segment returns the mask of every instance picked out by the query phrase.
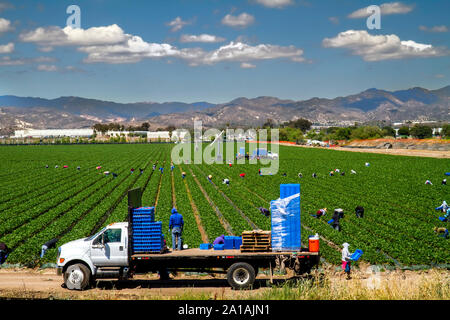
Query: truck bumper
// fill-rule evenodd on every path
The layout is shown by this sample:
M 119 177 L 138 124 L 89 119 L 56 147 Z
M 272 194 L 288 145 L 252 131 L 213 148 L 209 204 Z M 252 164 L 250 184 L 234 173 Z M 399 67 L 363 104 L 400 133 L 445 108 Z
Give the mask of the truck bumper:
M 56 272 L 58 276 L 59 274 L 59 276 L 63 274 L 63 267 L 59 266 L 58 265 Z

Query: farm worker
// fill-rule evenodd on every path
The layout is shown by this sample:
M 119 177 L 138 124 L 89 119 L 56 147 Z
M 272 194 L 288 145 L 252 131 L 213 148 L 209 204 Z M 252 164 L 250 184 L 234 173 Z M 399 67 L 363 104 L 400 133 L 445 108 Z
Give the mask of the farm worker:
M 117 174 L 113 172 L 112 174 L 113 178 L 116 178 L 118 175 Z
M 445 179 L 443 179 L 441 183 L 442 185 L 446 185 L 447 184 L 447 180 Z
M 182 178 L 184 179 L 186 177 L 186 173 L 184 172 L 182 172 Z
M 314 172 L 312 175 L 313 178 L 316 178 L 317 176 L 316 172 L 315 174 Z
M 447 239 L 449 235 L 449 230 L 444 227 L 440 227 L 438 228 L 436 227 L 433 229 L 435 233 L 437 233 L 439 237 L 443 237 L 443 238 Z
M 322 208 L 324 209 L 319 209 L 316 213 L 315 215 L 311 215 L 314 217 L 319 218 L 322 216 L 326 216 L 325 215 L 327 212 L 327 208 Z
M 224 180 L 223 178 L 223 184 L 229 185 L 230 182 L 229 179 L 225 178 Z
M 282 176 L 286 177 L 287 175 L 287 173 L 283 173 Z
M 182 246 L 182 233 L 184 225 L 184 223 L 183 216 L 179 213 L 177 212 L 176 208 L 172 208 L 169 224 L 169 230 L 171 230 L 172 234 L 172 246 L 173 250 L 181 250 Z
M 135 169 L 133 168 L 131 168 L 130 172 L 133 173 Z
M 8 256 L 10 251 L 6 244 L 2 242 L 0 242 L 0 265 L 4 263 L 6 260 Z
M 370 165 L 367 161 L 365 164 L 366 167 L 369 167 Z
M 430 180 L 426 180 L 425 184 L 432 185 L 431 181 Z
M 51 248 L 55 247 L 55 246 L 57 242 L 59 240 L 55 238 L 48 241 L 44 244 L 42 245 L 41 249 L 41 253 L 40 257 L 42 258 L 45 254 L 46 251 Z
M 97 166 L 96 169 L 98 170 L 102 168 L 101 166 Z
M 351 173 L 352 174 L 356 174 L 356 170 L 355 172 L 352 168 Z
M 302 173 L 298 173 L 298 177 L 301 178 L 303 177 Z
M 110 173 L 109 171 L 105 171 L 104 173 L 107 177 Z
M 442 212 L 446 212 L 449 207 L 446 202 L 445 199 L 442 204 L 438 207 L 434 209 L 437 210 L 441 210 Z
M 162 167 L 159 168 L 159 169 L 161 173 L 162 175 L 163 173 L 164 168 Z
M 339 218 L 344 218 L 344 210 L 340 208 L 336 209 L 335 208 L 335 213 L 336 211 L 339 215 Z
M 349 250 L 348 249 L 349 245 L 348 243 L 344 243 L 343 246 L 341 259 L 342 261 L 342 268 L 347 275 L 347 280 L 351 279 L 350 273 L 351 271 L 351 263 L 352 259 L 351 258 L 351 254 Z
M 259 207 L 259 211 L 264 215 L 267 217 L 271 216 L 270 215 L 270 210 L 267 209 L 263 207 Z
M 332 176 L 334 176 L 334 172 L 332 171 L 330 171 L 329 175 Z
M 58 168 L 58 164 L 57 166 L 56 164 L 55 169 Z
M 338 231 L 341 231 L 340 226 L 340 216 L 339 212 L 335 210 L 332 217 L 331 224 L 332 228 Z
M 261 176 L 261 169 L 258 170 L 258 175 Z
M 49 168 L 49 166 L 47 165 L 44 167 Z
M 68 166 L 66 165 L 64 165 L 63 168 L 68 168 Z
M 340 173 L 341 176 L 345 176 L 345 172 L 344 171 Z
M 139 168 L 140 172 L 140 175 L 142 175 L 144 170 L 145 169 Z
M 339 173 L 341 171 L 339 169 L 335 169 L 335 172 Z
M 77 170 L 80 170 L 81 169 L 80 166 L 77 166 Z
M 171 166 L 171 171 L 173 171 L 174 167 L 173 163 Z
M 224 244 L 224 235 L 222 235 L 218 237 L 214 240 L 213 245 L 218 244 Z
M 361 206 L 357 206 L 355 209 L 355 211 L 356 217 L 361 218 L 363 218 L 364 212 L 364 208 Z
M 241 173 L 240 176 L 242 178 L 244 178 L 246 174 L 245 173 Z
M 154 164 L 152 168 L 153 172 L 156 168 L 156 165 Z
M 210 182 L 211 182 L 212 178 L 212 175 L 208 175 L 208 177 L 207 177 Z
M 233 162 L 229 161 L 229 167 L 232 167 L 232 163 Z

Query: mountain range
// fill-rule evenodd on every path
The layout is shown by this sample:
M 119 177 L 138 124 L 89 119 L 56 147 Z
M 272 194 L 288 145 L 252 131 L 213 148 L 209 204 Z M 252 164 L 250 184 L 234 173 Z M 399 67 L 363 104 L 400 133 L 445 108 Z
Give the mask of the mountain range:
M 62 97 L 55 99 L 47 99 L 36 97 L 20 97 L 8 95 L 0 96 L 0 130 L 4 132 L 22 128 L 76 128 L 89 127 L 96 123 L 120 122 L 127 124 L 140 124 L 148 121 L 152 129 L 160 128 L 171 125 L 178 127 L 192 127 L 195 120 L 202 120 L 204 127 L 237 126 L 260 126 L 270 118 L 276 123 L 280 123 L 298 118 L 305 118 L 316 124 L 352 124 L 356 122 L 382 121 L 395 122 L 409 120 L 427 120 L 450 121 L 450 85 L 436 90 L 430 90 L 419 87 L 396 91 L 389 91 L 372 88 L 357 94 L 329 99 L 316 97 L 300 101 L 288 100 L 265 96 L 254 98 L 240 97 L 227 103 L 217 104 L 202 102 L 191 103 L 175 102 L 158 103 L 154 102 L 122 103 L 77 97 Z

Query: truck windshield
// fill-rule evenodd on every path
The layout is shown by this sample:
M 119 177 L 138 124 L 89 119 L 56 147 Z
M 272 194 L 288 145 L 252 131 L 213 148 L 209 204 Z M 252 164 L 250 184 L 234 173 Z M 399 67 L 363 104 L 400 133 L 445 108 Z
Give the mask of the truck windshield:
M 85 239 L 87 240 L 84 241 L 90 241 L 97 237 L 98 235 L 105 231 L 106 227 L 100 230 L 100 231 L 93 235 Z

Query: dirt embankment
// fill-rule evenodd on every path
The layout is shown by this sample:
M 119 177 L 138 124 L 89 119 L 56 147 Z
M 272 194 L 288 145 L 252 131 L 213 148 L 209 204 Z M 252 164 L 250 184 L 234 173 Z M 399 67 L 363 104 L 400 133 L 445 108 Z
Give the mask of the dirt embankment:
M 273 280 L 275 287 L 269 285 L 270 276 L 263 274 L 259 274 L 255 282 L 255 290 L 235 291 L 230 288 L 224 275 L 194 275 L 180 274 L 171 280 L 161 281 L 156 274 L 140 275 L 133 280 L 123 281 L 100 280 L 95 287 L 85 291 L 70 291 L 61 287 L 62 277 L 56 275 L 55 269 L 0 269 L 0 298 L 45 299 L 98 300 L 137 300 L 206 299 L 229 300 L 262 299 L 315 299 L 319 296 L 326 299 L 448 299 L 450 292 L 450 270 L 434 269 L 421 271 L 379 270 L 377 271 L 370 266 L 361 264 L 359 268 L 352 271 L 352 280 L 346 280 L 340 267 L 332 266 L 325 267 L 304 281 L 314 281 L 319 284 L 302 286 L 294 285 L 288 285 L 289 293 L 285 288 L 288 281 L 295 281 L 287 276 L 275 275 Z M 283 289 L 276 289 L 282 285 Z

